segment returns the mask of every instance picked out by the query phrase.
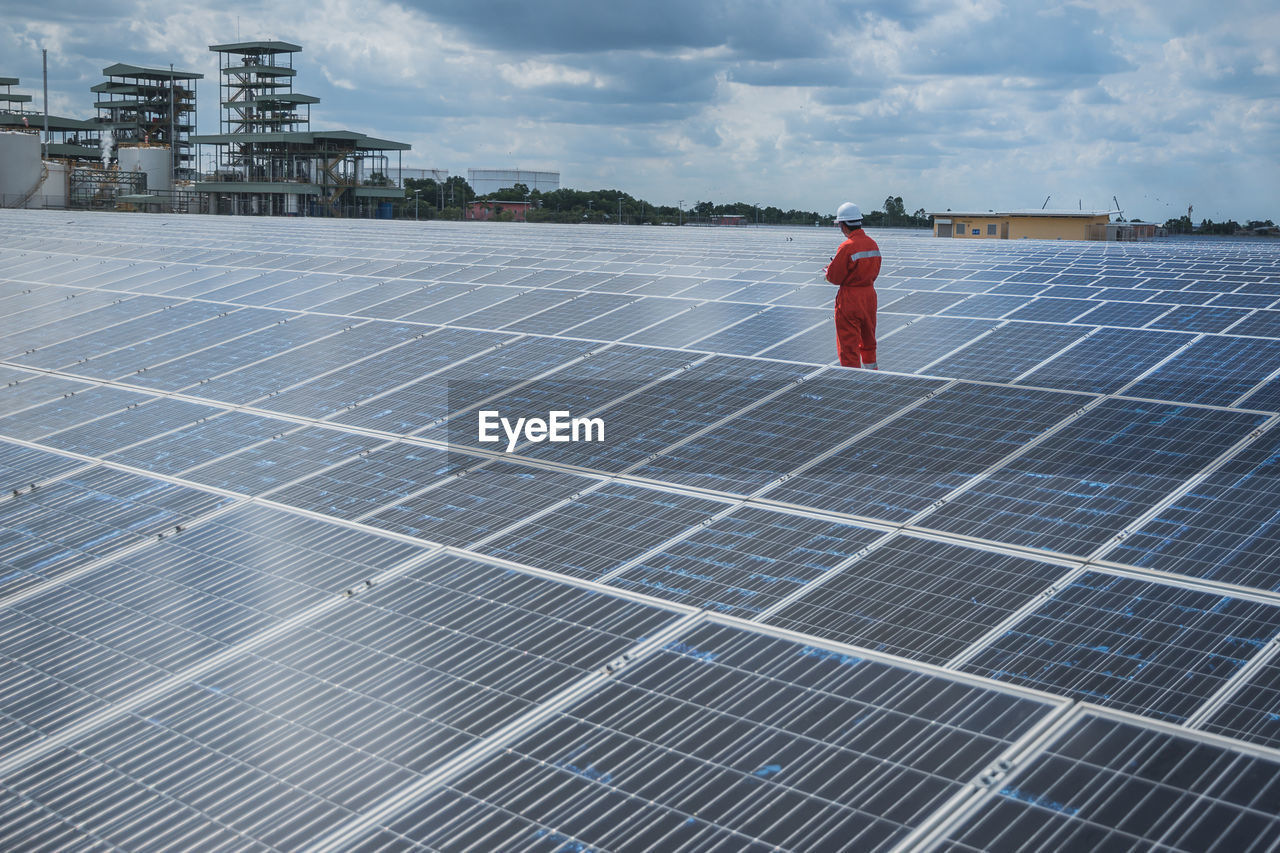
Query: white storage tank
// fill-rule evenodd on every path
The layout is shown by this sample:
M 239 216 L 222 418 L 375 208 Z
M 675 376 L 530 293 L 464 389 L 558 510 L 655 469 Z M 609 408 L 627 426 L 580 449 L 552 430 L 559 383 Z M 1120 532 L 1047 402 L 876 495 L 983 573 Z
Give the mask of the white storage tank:
M 118 164 L 121 171 L 141 171 L 147 174 L 147 193 L 167 193 L 171 187 L 170 154 L 168 146 L 143 146 L 122 147 L 117 150 Z
M 38 206 L 38 188 L 43 176 L 39 138 L 37 134 L 17 131 L 0 131 L 0 207 L 26 206 L 28 198 Z

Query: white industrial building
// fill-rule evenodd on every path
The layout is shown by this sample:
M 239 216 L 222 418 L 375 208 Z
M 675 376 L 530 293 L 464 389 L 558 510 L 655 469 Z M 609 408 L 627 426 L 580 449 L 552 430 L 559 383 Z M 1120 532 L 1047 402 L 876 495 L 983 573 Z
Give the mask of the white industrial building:
M 513 187 L 518 183 L 527 186 L 530 191 L 551 192 L 560 189 L 560 173 L 555 171 L 536 171 L 516 169 L 469 169 L 467 181 L 477 195 L 483 195 Z

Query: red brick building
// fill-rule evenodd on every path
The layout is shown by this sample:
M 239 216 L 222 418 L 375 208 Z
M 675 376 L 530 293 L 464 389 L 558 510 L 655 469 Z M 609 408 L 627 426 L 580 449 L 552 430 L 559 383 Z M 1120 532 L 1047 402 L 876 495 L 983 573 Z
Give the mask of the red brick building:
M 524 201 L 495 201 L 477 200 L 469 203 L 466 215 L 466 219 L 485 221 L 496 219 L 500 213 L 508 212 L 512 214 L 514 221 L 521 222 L 526 221 L 526 213 L 532 203 Z

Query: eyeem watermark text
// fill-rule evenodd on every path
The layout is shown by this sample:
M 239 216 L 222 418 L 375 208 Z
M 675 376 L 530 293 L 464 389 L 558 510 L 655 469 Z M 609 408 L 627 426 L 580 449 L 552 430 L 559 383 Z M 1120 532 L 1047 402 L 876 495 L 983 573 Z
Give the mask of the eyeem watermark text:
M 518 418 L 513 422 L 495 410 L 479 410 L 477 441 L 484 443 L 495 443 L 503 440 L 498 431 L 500 426 L 507 439 L 506 453 L 512 452 L 521 439 L 531 442 L 602 442 L 604 438 L 604 423 L 602 418 L 571 417 L 570 412 L 562 410 L 549 411 L 547 418 Z

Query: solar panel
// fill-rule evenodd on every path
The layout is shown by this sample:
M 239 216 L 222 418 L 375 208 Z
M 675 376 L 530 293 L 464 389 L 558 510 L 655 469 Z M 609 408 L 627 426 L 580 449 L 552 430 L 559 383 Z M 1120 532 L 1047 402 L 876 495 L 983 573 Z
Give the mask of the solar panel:
M 785 339 L 808 330 L 818 324 L 826 324 L 831 322 L 828 311 L 816 309 L 773 307 L 719 332 L 694 341 L 689 345 L 698 349 L 727 354 L 752 355 L 775 345 Z
M 445 545 L 465 546 L 495 533 L 599 482 L 586 477 L 502 461 L 497 461 L 398 502 L 365 518 L 366 524 Z
M 43 444 L 57 449 L 99 457 L 119 449 L 222 413 L 221 409 L 180 400 L 161 398 L 137 404 L 123 411 L 44 436 L 41 440 Z
M 582 848 L 888 850 L 1044 714 L 1045 705 L 813 647 L 708 625 L 665 647 L 519 740 L 411 807 L 385 828 L 427 850 L 481 845 L 494 849 Z
M 807 634 L 941 665 L 946 663 L 1041 593 L 1067 571 L 1063 566 L 953 544 L 900 535 L 868 552 L 768 618 L 767 622 Z
M 93 386 L 83 389 L 60 382 L 53 389 L 64 396 L 21 409 L 13 414 L 0 417 L 0 433 L 7 437 L 21 439 L 34 439 L 155 399 L 146 394 L 109 386 Z M 24 395 L 27 399 L 47 397 L 48 385 L 40 385 L 40 395 Z M 15 387 L 19 389 L 28 384 L 24 382 Z
M 9 494 L 59 476 L 87 464 L 80 460 L 0 440 L 0 495 Z
M 1082 396 L 968 384 L 950 387 L 767 492 L 768 499 L 844 513 L 903 523 L 976 476 L 1082 406 L 1089 399 Z
M 1204 730 L 1273 748 L 1280 746 L 1280 716 L 1276 710 L 1280 701 L 1280 666 L 1273 656 L 1255 670 L 1237 690 L 1227 697 L 1220 708 L 1202 724 Z
M 319 468 L 337 464 L 384 443 L 382 439 L 322 428 L 292 428 L 283 424 L 281 431 L 267 440 L 183 471 L 183 476 L 191 481 L 247 495 L 258 495 L 315 472 Z
M 171 530 L 228 503 L 227 499 L 192 489 L 98 466 L 77 472 L 0 502 L 0 557 L 3 573 L 0 577 L 0 599 L 76 570 L 100 558 L 141 543 L 148 538 Z M 57 471 L 45 462 L 45 471 Z
M 609 484 L 577 498 L 476 547 L 482 553 L 571 576 L 594 580 L 727 509 L 724 503 L 621 484 Z
M 1248 315 L 1248 310 L 1210 305 L 1202 306 L 1177 306 L 1150 324 L 1150 328 L 1168 329 L 1191 332 L 1219 333 L 1232 326 Z
M 932 528 L 1014 544 L 1087 555 L 1171 493 L 1185 479 L 1194 475 L 1262 422 L 1262 415 L 1108 399 L 993 473 L 929 516 L 924 523 Z
M 437 350 L 429 344 L 420 364 L 410 362 L 394 387 L 382 394 L 372 395 L 354 408 L 333 417 L 334 422 L 405 435 L 431 425 L 462 405 L 457 394 L 451 401 L 449 391 L 452 382 L 465 383 L 471 388 L 483 386 L 491 393 L 526 381 L 589 352 L 592 345 L 549 338 L 524 338 L 508 343 L 512 339 L 494 333 L 472 332 L 468 338 L 457 340 L 450 335 L 446 349 Z M 498 348 L 473 362 L 466 359 L 500 344 Z
M 1280 828 L 1273 819 L 1277 803 L 1276 776 L 1280 769 L 1275 760 L 1253 756 L 1168 731 L 1147 729 L 1135 724 L 1086 714 L 1056 743 L 1036 755 L 1018 775 L 1003 782 L 985 805 L 952 832 L 939 850 L 953 851 L 1012 849 L 1043 851 L 1070 849 L 1160 849 L 1214 851 L 1263 850 L 1280 842 Z
M 744 505 L 706 525 L 694 528 L 683 538 L 655 550 L 606 580 L 611 585 L 684 604 L 749 619 L 754 618 L 829 571 L 884 534 L 858 525 L 824 520 Z
M 1169 398 L 1187 402 L 1226 405 L 1253 390 L 1255 386 L 1271 376 L 1280 360 L 1280 341 L 1219 336 L 1207 336 L 1193 343 L 1184 351 L 1125 391 L 1132 396 L 1160 399 Z
M 752 404 L 802 377 L 813 369 L 762 361 L 725 357 L 714 357 L 596 413 L 606 424 L 605 442 L 558 444 L 548 442 L 524 448 L 522 454 L 535 458 L 617 473 L 632 467 L 668 447 Z
M 627 343 L 663 347 L 682 347 L 741 321 L 761 310 L 758 306 L 735 303 L 704 302 L 696 305 L 691 309 L 630 335 L 625 339 Z
M 365 452 L 348 461 L 305 478 L 272 493 L 272 501 L 348 520 L 355 520 L 402 501 L 446 476 L 484 461 L 483 457 L 470 457 L 456 451 L 396 443 Z
M 832 368 L 831 288 L 819 279 L 833 233 L 825 229 L 640 229 L 270 218 L 110 217 L 0 211 L 0 310 L 13 351 L 0 369 L 0 651 L 0 847 L 267 849 L 953 849 L 1169 846 L 1240 849 L 1275 832 L 1277 807 L 1258 799 L 1246 807 L 1184 775 L 1186 747 L 1244 760 L 1276 747 L 1278 595 L 1271 530 L 1280 263 L 1268 242 L 1188 240 L 1113 244 L 933 240 L 924 231 L 879 230 L 882 374 Z M 604 441 L 478 443 L 478 406 L 519 417 L 559 409 L 603 419 Z M 1081 727 L 1102 739 L 1101 720 L 1125 742 L 1171 736 L 1139 788 L 1132 767 L 1050 763 Z M 1269 791 L 1280 770 L 1249 764 L 1239 790 Z
M 1280 630 L 1280 607 L 1141 580 L 1086 571 L 966 662 L 965 669 L 1010 682 L 1044 688 L 1102 705 L 1175 722 L 1184 721 Z
M 892 333 L 882 332 L 878 333 L 878 363 L 885 369 L 903 372 L 917 372 L 996 327 L 998 321 L 990 320 L 929 316 L 923 317 Z
M 1041 366 L 1018 377 L 1016 381 L 1026 384 L 1098 393 L 1116 393 L 1192 340 L 1188 336 L 1171 332 L 1102 328 L 1058 356 L 1048 360 Z

